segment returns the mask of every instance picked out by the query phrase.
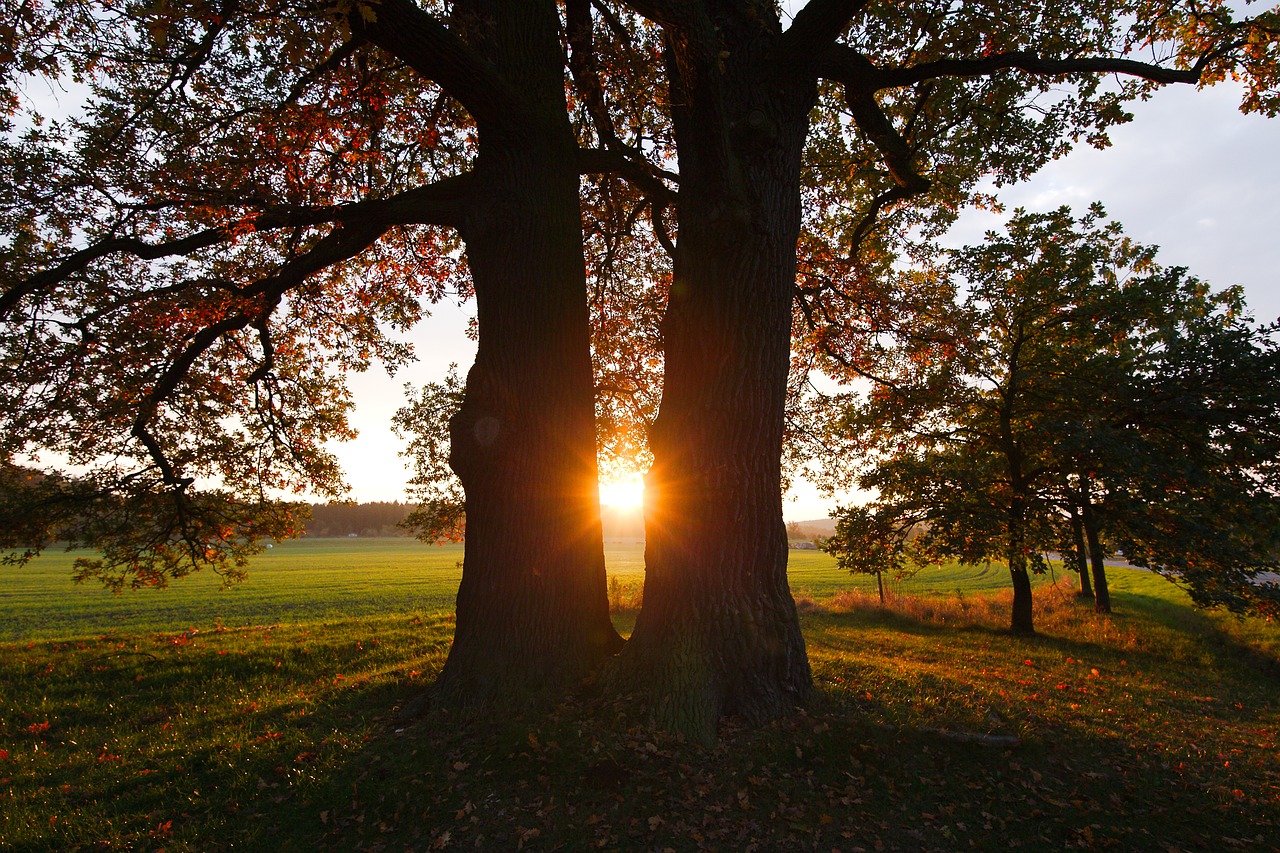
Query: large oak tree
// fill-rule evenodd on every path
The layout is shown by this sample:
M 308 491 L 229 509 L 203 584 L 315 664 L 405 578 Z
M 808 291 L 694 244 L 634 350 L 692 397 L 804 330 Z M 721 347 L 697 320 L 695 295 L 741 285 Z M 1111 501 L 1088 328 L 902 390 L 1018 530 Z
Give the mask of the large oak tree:
M 1085 4 L 925 3 L 906 6 L 841 0 L 810 0 L 785 27 L 775 4 L 746 0 L 632 0 L 628 5 L 662 28 L 674 143 L 679 157 L 680 190 L 673 279 L 662 327 L 665 367 L 661 408 L 652 432 L 645 608 L 615 672 L 615 682 L 649 693 L 661 719 L 680 730 L 708 739 L 719 716 L 769 717 L 803 699 L 812 683 L 788 586 L 780 491 L 794 303 L 816 363 L 856 371 L 868 316 L 887 298 L 893 256 L 937 234 L 963 204 L 978 201 L 978 179 L 1017 180 L 1085 136 L 1102 145 L 1107 127 L 1126 118 L 1121 104 L 1165 83 L 1209 83 L 1240 71 L 1247 81 L 1245 108 L 1275 114 L 1276 13 L 1239 22 L 1224 4 L 1132 3 Z
M 156 508 L 149 540 L 128 539 L 124 524 L 96 531 L 129 545 L 107 556 L 127 576 L 161 578 L 208 558 L 196 543 L 221 542 L 233 555 L 266 529 L 242 511 L 261 485 L 334 485 L 335 470 L 319 442 L 343 429 L 344 391 L 315 353 L 355 369 L 374 353 L 397 358 L 376 321 L 411 321 L 417 298 L 455 280 L 453 234 L 462 235 L 477 295 L 481 352 L 453 430 L 453 460 L 467 488 L 467 576 L 456 648 L 460 694 L 499 692 L 517 683 L 514 639 L 525 627 L 551 632 L 524 682 L 582 671 L 615 644 L 604 618 L 593 474 L 581 251 L 568 189 L 581 171 L 625 174 L 633 183 L 629 214 L 593 216 L 592 241 L 614 259 L 618 233 L 648 217 L 651 240 L 674 256 L 658 342 L 666 363 L 660 410 L 652 429 L 646 606 L 612 683 L 648 694 L 663 721 L 705 739 L 725 713 L 759 719 L 788 710 L 811 689 L 807 662 L 786 580 L 780 469 L 796 287 L 809 351 L 842 366 L 862 342 L 857 324 L 896 252 L 945 225 L 983 177 L 1021 178 L 1080 136 L 1097 137 L 1124 115 L 1120 104 L 1163 82 L 1212 82 L 1240 69 L 1249 82 L 1247 107 L 1273 112 L 1274 13 L 1241 23 L 1220 3 L 1099 3 L 1080 6 L 926 3 L 908 7 L 841 0 L 810 0 L 786 28 L 774 4 L 752 0 L 566 2 L 562 21 L 548 2 L 409 2 L 121 4 L 113 1 L 49 11 L 28 3 L 6 18 L 4 64 L 11 103 L 27 75 L 79 76 L 95 85 L 87 120 L 6 140 L 13 193 L 6 202 L 5 358 L 14 366 L 5 454 L 61 449 L 76 462 L 107 461 L 89 495 L 125 494 Z M 191 528 L 201 504 L 189 479 L 216 473 L 232 498 L 216 504 L 228 524 Z M 565 120 L 564 77 L 572 79 L 577 145 Z M 680 166 L 673 235 L 666 233 L 674 183 L 659 168 Z M 467 651 L 471 636 L 497 651 L 491 659 Z M 1129 76 L 1113 90 L 1100 85 L 1108 73 Z M 181 557 L 152 558 L 185 541 Z
M 341 477 L 324 442 L 347 435 L 344 375 L 379 358 L 393 368 L 409 357 L 383 330 L 411 326 L 425 302 L 474 288 L 480 345 L 461 409 L 452 420 L 451 462 L 466 488 L 467 549 L 455 640 L 440 683 L 448 700 L 474 701 L 577 681 L 621 643 L 608 619 L 597 492 L 593 391 L 578 190 L 581 162 L 565 99 L 560 20 L 554 2 L 460 2 L 431 11 L 405 0 L 370 3 L 117 3 L 19 6 L 5 19 L 4 94 L 25 125 L 7 124 L 4 153 L 4 460 L 47 452 L 88 470 L 73 479 L 46 477 L 21 492 L 15 513 L 50 520 L 22 546 L 57 535 L 99 546 L 102 558 L 81 560 L 81 575 L 98 575 L 114 586 L 163 583 L 206 564 L 234 576 L 263 538 L 289 535 L 291 524 L 271 495 L 279 490 L 338 491 Z M 21 94 L 37 75 L 83 93 L 83 110 L 63 122 L 43 123 Z

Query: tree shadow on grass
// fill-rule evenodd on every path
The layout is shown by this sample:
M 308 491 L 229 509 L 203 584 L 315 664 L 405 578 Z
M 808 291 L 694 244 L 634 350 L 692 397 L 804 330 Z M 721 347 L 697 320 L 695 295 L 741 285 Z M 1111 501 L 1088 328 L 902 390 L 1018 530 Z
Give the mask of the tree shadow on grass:
M 1223 763 L 1220 754 L 1234 743 L 1222 733 L 1277 736 L 1275 719 L 1163 695 L 1161 673 L 1135 680 L 1120 664 L 1142 670 L 1143 654 L 1052 636 L 1021 638 L 991 628 L 939 626 L 893 613 L 810 616 L 806 621 L 820 689 L 803 714 L 754 730 L 728 720 L 714 749 L 703 749 L 651 732 L 636 709 L 584 695 L 567 696 L 542 709 L 514 707 L 456 715 L 432 712 L 404 726 L 396 716 L 333 773 L 321 791 L 289 801 L 273 816 L 275 833 L 324 849 L 747 849 L 956 849 L 965 847 L 1055 849 L 1117 845 L 1125 849 L 1206 849 L 1263 844 L 1280 820 L 1280 807 L 1266 781 L 1267 746 Z M 897 690 L 835 684 L 833 660 L 846 659 L 862 674 L 879 664 L 866 658 L 868 636 L 891 654 L 923 656 L 932 669 L 922 675 L 899 673 Z M 949 733 L 973 730 L 973 704 L 996 696 L 1001 716 L 991 728 L 1018 732 L 1022 742 L 1016 748 L 956 741 Z M 1075 658 L 1072 689 L 1087 685 L 1088 695 L 1055 690 L 1060 675 L 1045 668 Z M 989 651 L 964 671 L 947 657 L 966 642 Z M 973 668 L 1003 669 L 988 691 L 974 686 Z M 1186 674 L 1190 693 L 1204 692 L 1199 671 Z M 952 700 L 917 708 L 930 695 Z M 367 701 L 396 701 L 388 694 Z
M 250 849 L 270 849 L 269 817 L 284 801 L 318 789 L 362 747 L 367 733 L 382 730 L 376 715 L 420 688 L 408 679 L 389 679 L 379 673 L 390 657 L 378 649 L 379 635 L 364 625 L 353 629 L 284 630 L 280 639 L 270 627 L 248 632 L 179 632 L 0 648 L 0 784 L 6 802 L 0 820 L 0 847 L 7 850 L 244 849 L 243 839 L 263 841 Z M 355 676 L 339 682 L 344 671 Z
M 231 660 L 216 647 L 174 647 L 158 661 L 115 662 L 91 678 L 101 718 L 84 711 L 84 727 L 102 735 L 115 724 L 175 738 L 171 749 L 110 763 L 101 775 L 85 778 L 84 763 L 48 768 L 41 808 L 81 820 L 75 831 L 28 834 L 25 849 L 317 850 L 544 849 L 865 849 L 1054 848 L 1115 843 L 1131 849 L 1159 849 L 1161 842 L 1209 850 L 1274 829 L 1278 809 L 1252 753 L 1220 761 L 1219 730 L 1238 731 L 1244 719 L 1225 708 L 1166 702 L 1175 727 L 1201 726 L 1206 732 L 1197 753 L 1163 728 L 1144 732 L 1141 710 L 1130 709 L 1103 726 L 1095 719 L 1136 687 L 1079 698 L 1082 710 L 1070 713 L 1041 662 L 1075 657 L 1100 659 L 1104 650 L 1057 637 L 1017 638 L 994 629 L 941 626 L 894 614 L 853 613 L 805 618 L 820 689 L 805 712 L 759 729 L 727 721 L 715 749 L 702 749 L 648 730 L 638 709 L 583 693 L 554 698 L 548 705 L 403 716 L 431 673 L 418 650 L 401 649 L 372 661 L 356 648 L 368 634 L 295 632 Z M 941 732 L 972 729 L 1000 689 L 998 731 L 1013 729 L 1023 740 L 1016 749 L 956 742 Z M 86 681 L 46 676 L 34 688 L 69 710 Z M 217 707 L 194 728 L 162 730 L 164 708 Z M 301 696 L 254 706 L 252 691 L 272 677 Z M 843 672 L 878 673 L 879 686 L 837 684 L 833 678 Z M 137 718 L 128 720 L 100 711 L 116 697 Z M 1004 668 L 998 681 L 974 682 L 982 667 Z M 919 671 L 882 664 L 915 657 Z M 1031 696 L 1039 690 L 1059 709 L 1052 713 Z M 1274 731 L 1273 718 L 1250 725 L 1251 732 Z M 1091 662 L 1074 672 L 1087 682 Z
M 1140 612 L 1143 617 L 1171 632 L 1198 637 L 1208 646 L 1221 654 L 1229 661 L 1251 671 L 1264 674 L 1273 682 L 1280 684 L 1280 661 L 1273 655 L 1242 641 L 1223 628 L 1220 620 L 1213 618 L 1204 611 L 1176 604 L 1158 597 L 1129 592 L 1117 596 L 1122 606 L 1128 606 Z
M 759 729 L 726 723 L 717 746 L 706 750 L 647 730 L 630 708 L 573 697 L 535 715 L 511 709 L 465 715 L 429 714 L 406 727 L 392 724 L 350 755 L 321 788 L 279 804 L 250 844 L 276 837 L 275 849 L 707 849 L 956 849 L 961 847 L 1055 849 L 1119 844 L 1126 849 L 1159 849 L 1169 843 L 1184 849 L 1219 849 L 1227 838 L 1271 837 L 1278 810 L 1251 792 L 1239 798 L 1230 793 L 1240 781 L 1211 756 L 1194 757 L 1077 725 L 1009 750 L 953 741 L 933 730 L 877 722 L 892 711 L 824 691 L 805 713 Z M 379 692 L 364 699 L 395 703 L 394 694 Z

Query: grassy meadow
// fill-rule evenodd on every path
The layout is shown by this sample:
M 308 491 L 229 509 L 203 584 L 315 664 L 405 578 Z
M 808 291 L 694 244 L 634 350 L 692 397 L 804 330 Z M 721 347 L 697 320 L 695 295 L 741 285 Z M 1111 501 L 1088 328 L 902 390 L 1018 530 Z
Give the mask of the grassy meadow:
M 118 597 L 69 583 L 70 555 L 51 553 L 25 569 L 7 569 L 0 590 L 0 850 L 82 850 L 907 850 L 1009 849 L 1280 850 L 1280 626 L 1191 610 L 1177 588 L 1150 573 L 1112 569 L 1116 614 L 1102 619 L 1077 601 L 1062 577 L 1045 577 L 1037 590 L 1037 638 L 1015 638 L 1003 631 L 1010 604 L 1002 567 L 935 567 L 891 588 L 890 607 L 879 608 L 872 579 L 845 576 L 821 553 L 793 551 L 790 569 L 818 691 L 802 714 L 758 731 L 727 722 L 715 749 L 704 750 L 649 730 L 637 709 L 581 690 L 540 707 L 512 707 L 484 714 L 407 713 L 441 667 L 449 645 L 461 550 L 393 538 L 284 542 L 255 561 L 248 583 L 222 592 L 211 575 Z M 615 616 L 625 634 L 633 622 L 643 565 L 640 545 L 614 542 L 608 548 Z

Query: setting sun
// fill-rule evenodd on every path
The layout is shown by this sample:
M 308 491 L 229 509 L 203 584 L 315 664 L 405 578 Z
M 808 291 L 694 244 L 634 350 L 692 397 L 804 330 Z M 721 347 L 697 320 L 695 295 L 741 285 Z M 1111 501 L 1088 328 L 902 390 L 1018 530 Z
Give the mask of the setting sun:
M 636 508 L 642 506 L 644 491 L 644 483 L 640 474 L 632 474 L 620 479 L 613 479 L 600 482 L 600 501 L 602 505 L 625 509 Z

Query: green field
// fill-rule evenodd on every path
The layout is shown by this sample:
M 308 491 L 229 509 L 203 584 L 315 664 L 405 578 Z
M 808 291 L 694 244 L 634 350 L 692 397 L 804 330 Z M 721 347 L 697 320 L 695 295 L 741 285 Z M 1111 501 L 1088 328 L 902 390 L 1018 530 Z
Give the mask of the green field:
M 0 592 L 0 641 L 89 637 L 112 631 L 149 631 L 298 623 L 394 613 L 437 614 L 451 612 L 461 575 L 462 545 L 435 546 L 404 538 L 336 539 L 303 539 L 281 543 L 252 561 L 248 581 L 223 590 L 218 576 L 204 572 L 174 583 L 169 589 L 141 589 L 116 596 L 93 584 L 75 585 L 69 581 L 76 552 L 50 551 L 26 567 L 4 569 Z M 975 594 L 1009 587 L 1007 571 L 1000 565 L 927 569 L 906 582 L 888 584 L 891 591 L 907 594 Z M 837 569 L 833 559 L 823 552 L 791 550 L 789 570 L 794 595 L 823 600 L 845 590 L 874 590 L 874 578 L 852 576 Z M 607 570 L 627 594 L 639 592 L 643 579 L 643 544 L 615 540 L 606 544 Z
M 6 571 L 0 609 L 0 850 L 24 851 L 609 850 L 1133 850 L 1275 850 L 1280 833 L 1280 626 L 1190 610 L 1182 592 L 1158 576 L 1134 570 L 1111 570 L 1116 615 L 1098 618 L 1065 585 L 1045 578 L 1036 595 L 1038 637 L 1008 635 L 1008 595 L 998 568 L 937 567 L 891 589 L 890 608 L 879 608 L 871 579 L 843 576 L 822 553 L 793 551 L 791 571 L 817 690 L 801 714 L 758 729 L 727 719 L 715 749 L 701 749 L 648 729 L 643 710 L 593 694 L 589 685 L 544 705 L 408 716 L 441 668 L 449 647 L 460 551 L 399 539 L 302 540 L 277 546 L 254 564 L 248 584 L 219 592 L 216 577 L 193 577 L 168 589 L 118 596 L 69 584 L 70 556 L 52 553 L 26 568 Z M 612 545 L 607 556 L 619 589 L 638 587 L 643 557 L 637 545 Z M 625 634 L 635 614 L 626 606 L 614 615 Z
M 97 635 L 110 630 L 170 630 L 306 622 L 395 612 L 428 614 L 451 610 L 461 574 L 462 545 L 431 546 L 406 538 L 369 538 L 365 539 L 303 539 L 281 543 L 251 561 L 248 581 L 222 590 L 219 576 L 204 572 L 176 582 L 166 589 L 143 589 L 114 596 L 95 584 L 74 585 L 69 581 L 74 553 L 48 551 L 29 566 L 7 570 L 0 591 L 0 639 L 70 638 Z

